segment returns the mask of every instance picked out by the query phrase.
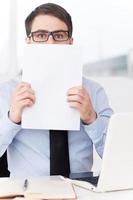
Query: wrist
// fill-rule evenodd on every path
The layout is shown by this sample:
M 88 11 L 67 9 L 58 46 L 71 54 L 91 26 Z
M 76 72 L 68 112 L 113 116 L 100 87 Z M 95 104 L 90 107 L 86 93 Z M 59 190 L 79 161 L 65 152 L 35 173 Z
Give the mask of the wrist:
M 21 125 L 21 120 L 19 120 L 17 121 L 12 118 L 10 114 L 10 109 L 8 112 L 8 118 L 14 123 L 18 125 Z
M 97 118 L 97 114 L 94 110 L 94 112 L 89 112 L 87 115 L 86 119 L 82 120 L 83 124 L 85 125 L 89 125 L 93 123 Z

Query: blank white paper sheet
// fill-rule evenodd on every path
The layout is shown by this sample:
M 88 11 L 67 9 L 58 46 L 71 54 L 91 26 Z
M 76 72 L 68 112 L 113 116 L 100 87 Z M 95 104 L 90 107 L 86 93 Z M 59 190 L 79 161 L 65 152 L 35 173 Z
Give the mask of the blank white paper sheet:
M 23 59 L 22 64 L 22 69 L 23 73 L 22 77 L 22 81 L 30 83 L 32 87 L 35 92 L 36 100 L 35 104 L 31 107 L 25 108 L 22 115 L 22 128 L 31 129 L 37 129 L 74 130 L 80 130 L 80 115 L 78 110 L 69 107 L 67 100 L 67 93 L 68 89 L 77 86 L 82 85 L 82 65 L 81 50 L 78 46 L 70 45 L 55 45 L 50 44 L 46 45 L 40 44 L 29 44 L 25 46 Z

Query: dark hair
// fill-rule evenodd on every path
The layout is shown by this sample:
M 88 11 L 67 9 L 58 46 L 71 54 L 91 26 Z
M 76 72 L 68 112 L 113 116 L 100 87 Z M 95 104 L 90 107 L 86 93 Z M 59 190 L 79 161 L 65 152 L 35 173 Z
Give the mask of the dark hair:
M 42 14 L 44 15 L 48 15 L 56 17 L 62 21 L 67 25 L 69 34 L 69 38 L 70 36 L 71 38 L 73 29 L 71 17 L 69 13 L 62 7 L 56 4 L 52 3 L 45 3 L 47 4 L 43 4 L 35 8 L 28 16 L 25 21 L 25 23 L 26 33 L 28 37 L 31 32 L 32 23 L 35 17 Z

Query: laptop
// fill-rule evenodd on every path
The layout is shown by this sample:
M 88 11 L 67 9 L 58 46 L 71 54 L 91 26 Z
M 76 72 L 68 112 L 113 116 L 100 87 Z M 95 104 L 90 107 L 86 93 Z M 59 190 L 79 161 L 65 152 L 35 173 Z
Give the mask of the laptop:
M 96 192 L 101 192 L 112 191 L 129 189 L 133 189 L 133 113 L 129 112 L 131 113 L 119 113 L 113 114 L 110 120 L 108 129 L 107 134 L 105 146 L 103 155 L 101 171 L 99 177 L 94 177 L 94 182 L 91 176 L 91 183 L 89 183 L 89 178 L 85 180 L 84 177 L 79 179 L 83 181 L 76 180 L 72 180 L 73 184 Z

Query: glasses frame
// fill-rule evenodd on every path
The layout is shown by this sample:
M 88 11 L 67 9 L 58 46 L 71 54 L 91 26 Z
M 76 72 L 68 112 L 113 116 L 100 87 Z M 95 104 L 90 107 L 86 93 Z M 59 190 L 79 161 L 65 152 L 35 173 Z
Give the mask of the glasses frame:
M 52 36 L 53 40 L 57 42 L 61 42 L 68 41 L 69 37 L 70 39 L 69 31 L 67 30 L 58 30 L 54 31 L 40 30 L 36 30 L 38 31 L 31 32 L 28 37 L 31 38 L 33 38 L 31 39 L 35 42 L 41 43 L 42 42 L 46 42 L 49 40 L 50 34 Z M 43 41 L 36 41 L 34 37 L 34 33 L 39 33 L 37 32 L 42 32 L 43 34 L 43 32 L 48 34 L 47 39 Z M 58 40 L 54 38 L 54 34 L 58 33 L 59 32 L 67 33 L 68 38 L 64 40 Z

